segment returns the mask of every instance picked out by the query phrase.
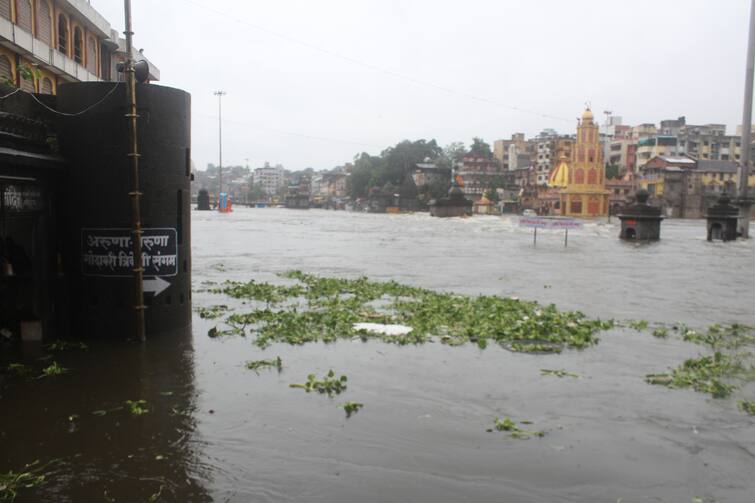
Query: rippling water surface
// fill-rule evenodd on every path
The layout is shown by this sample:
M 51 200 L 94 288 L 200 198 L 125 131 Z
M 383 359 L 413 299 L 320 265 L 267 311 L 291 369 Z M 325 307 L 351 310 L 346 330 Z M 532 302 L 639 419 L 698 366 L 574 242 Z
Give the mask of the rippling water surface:
M 210 339 L 205 334 L 215 323 L 195 317 L 193 335 L 152 339 L 146 346 L 93 344 L 89 352 L 60 355 L 61 364 L 72 369 L 66 376 L 6 387 L 0 400 L 0 473 L 37 459 L 59 458 L 45 487 L 22 495 L 18 501 L 144 501 L 161 491 L 158 501 L 361 502 L 690 502 L 693 497 L 722 502 L 755 502 L 755 422 L 736 409 L 735 399 L 714 400 L 703 394 L 646 385 L 644 374 L 663 371 L 702 350 L 674 339 L 658 340 L 648 334 L 618 329 L 604 334 L 596 347 L 554 355 L 514 354 L 498 347 L 428 345 L 399 347 L 374 341 L 298 346 L 275 345 L 263 351 L 244 338 Z M 707 243 L 702 221 L 664 221 L 661 242 L 644 246 L 619 242 L 617 225 L 598 221 L 570 234 L 567 249 L 560 232 L 540 232 L 534 248 L 531 230 L 518 228 L 516 218 L 433 219 L 426 215 L 376 215 L 315 210 L 237 209 L 232 215 L 193 212 L 193 265 L 195 289 L 204 281 L 242 280 L 277 281 L 276 273 L 297 269 L 321 275 L 372 278 L 461 293 L 515 296 L 583 311 L 593 317 L 685 323 L 695 327 L 734 322 L 755 325 L 755 242 Z M 332 400 L 288 388 L 288 383 L 303 382 L 309 372 L 321 375 L 331 368 L 349 376 L 348 392 Z M 496 416 L 530 420 L 547 436 L 523 441 L 487 432 Z M 91 414 L 139 397 L 147 400 L 153 411 L 138 418 L 117 410 L 103 416 Z M 254 373 L 242 367 L 245 360 L 282 357 L 284 371 Z M 540 368 L 563 368 L 582 374 L 582 380 L 540 376 Z M 348 400 L 365 403 L 364 409 L 348 420 L 336 405 Z M 225 303 L 208 292 L 196 292 L 194 307 Z M 42 354 L 39 348 L 26 347 L 19 357 L 30 363 Z M 749 385 L 737 395 L 755 400 L 755 388 Z

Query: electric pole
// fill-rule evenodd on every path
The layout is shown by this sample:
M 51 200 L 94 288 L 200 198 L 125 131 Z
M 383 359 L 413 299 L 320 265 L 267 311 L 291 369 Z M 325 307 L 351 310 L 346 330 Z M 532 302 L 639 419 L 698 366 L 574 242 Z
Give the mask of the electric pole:
M 143 272 L 141 235 L 142 237 L 140 202 L 141 196 L 139 178 L 139 157 L 137 125 L 136 80 L 133 56 L 131 0 L 124 0 L 125 14 L 126 58 L 125 70 L 127 79 L 127 88 L 128 110 L 126 116 L 129 127 L 129 149 L 128 156 L 132 171 L 133 188 L 129 193 L 132 209 L 132 224 L 131 233 L 133 262 L 134 284 L 135 333 L 138 340 L 146 341 L 145 310 L 143 295 Z
M 219 157 L 218 176 L 219 180 L 218 187 L 218 192 L 216 200 L 218 205 L 218 210 L 220 210 L 220 193 L 222 193 L 222 98 L 227 93 L 221 90 L 215 92 L 214 95 L 218 96 L 219 118 Z
M 755 68 L 755 0 L 751 0 L 751 5 L 749 31 L 749 37 L 746 66 L 744 104 L 741 143 L 741 162 L 739 168 L 738 200 L 740 211 L 739 231 L 743 238 L 749 238 L 749 227 L 751 215 L 751 203 L 748 192 L 748 181 L 750 172 L 751 150 L 752 112 L 753 102 L 753 79 Z

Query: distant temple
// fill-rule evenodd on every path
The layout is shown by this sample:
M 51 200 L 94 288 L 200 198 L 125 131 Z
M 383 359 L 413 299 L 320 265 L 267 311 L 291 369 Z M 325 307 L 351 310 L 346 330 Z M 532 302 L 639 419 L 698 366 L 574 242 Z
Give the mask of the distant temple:
M 560 188 L 560 207 L 561 215 L 577 217 L 596 217 L 608 215 L 608 192 L 605 188 L 605 169 L 597 124 L 593 120 L 593 114 L 588 106 L 577 126 L 577 139 L 570 159 L 562 156 L 550 176 L 549 181 L 549 187 Z

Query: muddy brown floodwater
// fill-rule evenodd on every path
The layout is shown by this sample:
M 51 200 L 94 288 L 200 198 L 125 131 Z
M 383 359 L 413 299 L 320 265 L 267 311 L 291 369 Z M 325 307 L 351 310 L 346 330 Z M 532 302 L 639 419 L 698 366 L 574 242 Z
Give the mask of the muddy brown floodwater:
M 736 409 L 736 399 L 755 399 L 755 387 L 747 385 L 729 399 L 645 384 L 645 374 L 664 371 L 704 350 L 676 338 L 658 339 L 645 332 L 617 328 L 602 334 L 598 346 L 554 355 L 517 354 L 493 345 L 482 351 L 474 345 L 451 347 L 437 343 L 402 347 L 374 341 L 292 346 L 276 344 L 262 351 L 245 338 L 209 339 L 206 332 L 218 323 L 195 316 L 193 333 L 164 335 L 141 345 L 91 341 L 89 350 L 55 353 L 54 360 L 70 371 L 60 376 L 22 380 L 5 376 L 0 394 L 0 474 L 37 460 L 51 463 L 46 484 L 20 493 L 17 501 L 90 501 L 367 502 L 690 502 L 694 500 L 742 503 L 755 502 L 755 420 Z M 367 277 L 459 293 L 515 296 L 582 311 L 592 317 L 677 322 L 701 329 L 714 323 L 755 323 L 755 242 L 706 243 L 703 221 L 664 221 L 661 242 L 643 246 L 619 242 L 616 224 L 592 223 L 570 235 L 566 250 L 560 233 L 541 232 L 533 249 L 531 232 L 517 227 L 516 218 L 483 217 L 441 220 L 422 215 L 375 215 L 315 210 L 238 209 L 232 215 L 193 212 L 193 284 L 198 291 L 204 281 L 242 280 L 279 281 L 275 274 L 294 269 L 326 276 Z M 333 399 L 288 388 L 312 373 L 322 376 L 331 368 L 349 377 L 347 392 Z M 534 422 L 532 428 L 547 432 L 543 438 L 516 440 L 500 432 L 488 433 L 496 416 Z M 37 372 L 50 363 L 43 348 L 28 345 L 2 356 L 2 364 L 24 362 Z M 283 371 L 247 371 L 244 361 L 281 356 Z M 227 299 L 205 292 L 194 293 L 194 307 L 228 303 Z M 136 416 L 123 406 L 126 400 L 146 400 L 150 412 Z M 579 373 L 582 379 L 541 376 L 543 367 Z M 338 405 L 350 400 L 366 404 L 348 420 Z

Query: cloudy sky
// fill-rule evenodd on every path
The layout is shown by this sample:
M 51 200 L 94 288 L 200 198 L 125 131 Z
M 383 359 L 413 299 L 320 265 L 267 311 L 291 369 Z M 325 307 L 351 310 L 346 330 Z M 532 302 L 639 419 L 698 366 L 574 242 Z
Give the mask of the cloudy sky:
M 193 101 L 193 156 L 198 169 L 217 161 L 217 99 L 212 93 L 220 88 L 228 93 L 223 100 L 224 136 L 224 165 L 279 163 L 290 169 L 328 169 L 349 161 L 361 150 L 376 154 L 403 139 L 434 138 L 442 145 L 479 136 L 491 143 L 519 131 L 531 136 L 546 128 L 572 133 L 585 102 L 590 102 L 599 119 L 605 109 L 623 117 L 626 125 L 686 116 L 689 123 L 726 123 L 732 135 L 741 117 L 749 0 L 317 0 L 133 0 L 135 43 L 162 71 L 162 84 L 189 90 Z M 122 32 L 123 2 L 119 0 L 91 0 L 92 5 Z

